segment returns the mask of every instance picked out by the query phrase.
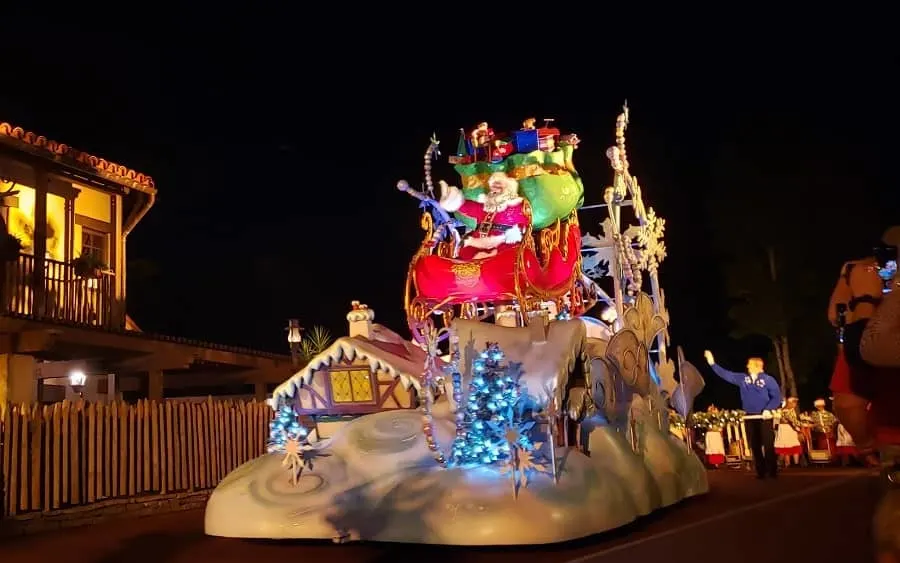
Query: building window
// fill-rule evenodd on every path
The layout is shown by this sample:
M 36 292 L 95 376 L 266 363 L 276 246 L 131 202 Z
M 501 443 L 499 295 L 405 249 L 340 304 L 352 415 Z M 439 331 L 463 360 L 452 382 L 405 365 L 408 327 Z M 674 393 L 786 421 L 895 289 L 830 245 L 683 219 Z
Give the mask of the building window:
M 330 372 L 332 399 L 334 403 L 369 403 L 374 400 L 374 396 L 370 374 L 370 370 L 365 369 L 357 370 L 336 370 Z
M 92 255 L 106 265 L 107 259 L 107 235 L 102 233 L 85 228 L 82 228 L 82 242 L 80 252 L 80 256 Z

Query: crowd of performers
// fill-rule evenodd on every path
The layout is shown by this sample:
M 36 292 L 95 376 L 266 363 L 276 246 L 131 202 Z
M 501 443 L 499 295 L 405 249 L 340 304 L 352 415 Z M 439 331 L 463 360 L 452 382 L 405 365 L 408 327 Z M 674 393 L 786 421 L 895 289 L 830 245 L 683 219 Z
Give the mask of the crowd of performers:
M 819 464 L 840 463 L 847 466 L 857 460 L 859 453 L 850 435 L 833 413 L 827 410 L 825 399 L 817 399 L 814 403 L 814 411 L 800 412 L 797 397 L 790 397 L 782 402 L 782 408 L 773 412 L 776 431 L 774 449 L 781 467 L 805 466 L 810 463 Z M 705 412 L 694 413 L 689 430 L 692 444 L 705 459 L 709 467 L 716 468 L 729 464 L 742 465 L 752 459 L 743 420 L 744 412 L 739 410 L 721 410 L 712 404 Z M 682 432 L 680 424 L 675 423 L 676 433 Z

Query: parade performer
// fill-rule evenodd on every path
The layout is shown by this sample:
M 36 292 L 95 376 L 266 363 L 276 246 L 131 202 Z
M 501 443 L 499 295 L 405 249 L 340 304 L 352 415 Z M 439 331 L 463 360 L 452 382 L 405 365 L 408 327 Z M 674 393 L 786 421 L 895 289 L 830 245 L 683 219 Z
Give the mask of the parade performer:
M 716 364 L 712 353 L 706 349 L 704 356 L 716 375 L 728 382 L 739 387 L 743 409 L 747 415 L 760 417 L 745 420 L 747 438 L 751 449 L 758 478 L 777 477 L 777 458 L 774 450 L 775 434 L 773 420 L 774 416 L 773 412 L 780 407 L 782 400 L 781 392 L 776 380 L 764 372 L 764 361 L 760 358 L 754 357 L 747 360 L 747 374 L 729 371 Z
M 777 430 L 775 440 L 775 451 L 784 466 L 799 465 L 802 452 L 802 446 L 800 439 L 802 428 L 797 410 L 798 398 L 789 396 L 779 413 Z
M 835 452 L 834 437 L 837 420 L 834 415 L 826 409 L 826 403 L 824 399 L 820 398 L 815 400 L 814 404 L 815 410 L 811 415 L 812 425 L 815 443 L 815 448 L 821 450 L 826 450 L 830 452 Z
M 710 422 L 705 434 L 705 452 L 707 463 L 711 466 L 717 468 L 726 461 L 726 453 L 723 435 L 723 426 L 718 416 L 718 410 L 714 405 L 710 405 L 707 411 L 710 416 L 709 418 Z
M 837 426 L 836 455 L 840 457 L 842 465 L 848 465 L 851 459 L 857 457 L 859 453 L 850 434 L 842 424 L 838 421 Z
M 524 210 L 524 199 L 518 195 L 518 182 L 501 171 L 492 174 L 488 182 L 489 191 L 478 197 L 477 201 L 467 200 L 460 189 L 441 180 L 441 195 L 440 204 L 443 209 L 451 213 L 458 212 L 476 220 L 477 224 L 476 229 L 467 235 L 459 252 L 458 259 L 465 260 L 487 258 L 495 255 L 501 250 L 521 242 L 530 221 Z

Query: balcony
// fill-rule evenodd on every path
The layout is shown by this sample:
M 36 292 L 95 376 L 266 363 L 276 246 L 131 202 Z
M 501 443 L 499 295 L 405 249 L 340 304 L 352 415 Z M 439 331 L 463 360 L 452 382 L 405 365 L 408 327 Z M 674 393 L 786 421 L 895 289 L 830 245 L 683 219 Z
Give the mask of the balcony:
M 21 253 L 17 260 L 5 263 L 5 271 L 0 279 L 0 314 L 23 317 L 39 320 L 118 330 L 123 325 L 116 312 L 120 309 L 116 306 L 115 291 L 115 278 L 113 273 L 103 273 L 94 279 L 76 275 L 75 268 L 70 264 L 50 259 L 43 259 L 43 277 L 37 270 L 35 256 Z M 0 269 L 4 269 L 4 264 L 0 264 Z

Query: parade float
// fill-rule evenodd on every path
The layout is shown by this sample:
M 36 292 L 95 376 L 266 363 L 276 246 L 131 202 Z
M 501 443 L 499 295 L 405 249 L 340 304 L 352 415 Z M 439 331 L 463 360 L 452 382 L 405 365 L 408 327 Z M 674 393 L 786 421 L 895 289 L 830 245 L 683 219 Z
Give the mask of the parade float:
M 416 190 L 403 180 L 396 187 L 421 201 L 424 241 L 410 262 L 404 299 L 411 337 L 409 341 L 375 321 L 375 311 L 356 301 L 347 316 L 350 330 L 274 391 L 269 453 L 236 469 L 211 493 L 206 512 L 206 534 L 242 538 L 358 540 L 453 545 L 541 544 L 572 540 L 616 528 L 663 507 L 709 491 L 704 468 L 688 444 L 670 427 L 672 419 L 690 420 L 692 401 L 704 385 L 698 371 L 679 353 L 669 358 L 668 314 L 656 270 L 665 257 L 664 221 L 644 206 L 638 180 L 631 175 L 625 145 L 628 108 L 616 120 L 616 144 L 606 152 L 613 170 L 613 184 L 603 192 L 603 204 L 588 207 L 607 211 L 599 236 L 581 232 L 579 212 L 586 213 L 585 189 L 573 162 L 579 138 L 528 118 L 517 131 L 500 135 L 483 122 L 461 137 L 451 161 L 460 177 L 456 185 L 431 179 L 440 143 L 433 137 L 425 153 L 423 189 Z

